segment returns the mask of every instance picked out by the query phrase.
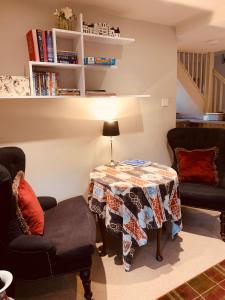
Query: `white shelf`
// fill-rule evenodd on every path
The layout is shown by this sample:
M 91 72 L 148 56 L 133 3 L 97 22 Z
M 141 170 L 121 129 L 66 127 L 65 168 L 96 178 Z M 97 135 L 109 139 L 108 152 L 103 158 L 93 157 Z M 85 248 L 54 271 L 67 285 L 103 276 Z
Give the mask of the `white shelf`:
M 60 99 L 84 97 L 87 83 L 88 79 L 88 72 L 85 72 L 85 70 L 96 70 L 94 71 L 103 70 L 112 70 L 117 68 L 117 65 L 84 65 L 84 53 L 86 48 L 91 47 L 86 42 L 101 43 L 108 45 L 123 45 L 131 43 L 135 41 L 135 39 L 126 37 L 116 37 L 99 35 L 95 34 L 91 34 L 83 33 L 82 29 L 83 21 L 83 16 L 81 13 L 78 17 L 77 22 L 76 31 L 72 31 L 55 28 L 52 29 L 53 51 L 54 58 L 54 62 L 41 62 L 29 61 L 29 70 L 30 82 L 31 94 L 34 96 L 25 97 L 25 99 Z M 41 67 L 48 69 L 58 69 L 57 72 L 61 69 L 67 69 L 76 71 L 71 73 L 71 77 L 73 81 L 71 85 L 71 81 L 72 80 L 68 81 L 70 86 L 73 85 L 73 87 L 80 90 L 81 96 L 67 96 L 63 97 L 59 96 L 35 96 L 35 83 L 33 79 L 33 73 L 35 69 Z M 69 50 L 76 52 L 78 55 L 78 64 L 66 64 L 57 62 L 57 54 L 59 43 L 58 42 L 60 38 L 72 40 L 68 43 L 70 48 Z M 68 79 L 65 77 L 63 78 L 60 83 L 62 88 L 66 87 L 67 83 L 64 79 Z M 19 96 L 11 99 L 21 99 Z M 65 76 L 64 72 L 62 71 L 62 76 Z M 125 97 L 123 96 L 112 96 L 115 97 Z M 96 86 L 96 89 L 100 88 Z M 132 95 L 131 97 L 137 97 Z M 68 46 L 66 42 L 67 48 Z M 98 98 L 103 96 L 99 96 Z
M 84 41 L 94 42 L 98 43 L 102 43 L 115 44 L 122 45 L 131 43 L 135 41 L 135 39 L 126 37 L 115 37 L 104 35 L 92 34 L 84 33 L 77 31 L 72 31 L 54 28 L 52 28 L 52 30 L 56 35 L 58 37 L 68 39 L 78 38 L 82 35 L 83 35 Z
M 100 65 L 95 64 L 91 65 L 84 65 L 85 69 L 92 70 L 99 70 L 97 69 L 102 70 L 112 69 L 116 69 L 118 68 L 117 65 Z
M 35 66 L 46 67 L 62 68 L 67 69 L 73 69 L 80 68 L 84 65 L 78 64 L 71 64 L 61 63 L 57 63 L 41 62 L 31 61 L 29 62 L 31 66 Z
M 149 98 L 152 96 L 148 94 L 143 94 L 137 95 L 139 94 L 133 95 L 126 95 L 122 94 L 124 95 L 108 96 L 111 98 L 124 98 L 124 99 L 128 98 L 126 99 L 131 98 Z
M 120 37 L 115 37 L 100 35 L 95 34 L 91 34 L 83 33 L 83 35 L 84 41 L 88 42 L 103 43 L 111 44 L 122 45 L 128 44 L 136 41 L 132 38 Z
M 6 97 L 0 96 L 0 100 L 16 100 L 37 99 L 41 100 L 48 99 L 56 99 L 54 100 L 61 99 L 81 99 L 85 100 L 92 98 L 102 98 L 100 99 L 107 98 L 113 98 L 117 99 L 122 98 L 122 99 L 145 98 L 149 98 L 152 96 L 148 95 L 118 95 L 114 96 L 14 96 Z
M 135 95 L 127 95 L 121 94 L 123 95 L 117 95 L 107 96 L 101 95 L 103 96 L 98 95 L 100 96 L 86 96 L 86 98 L 101 98 L 101 99 L 105 98 L 109 98 L 122 99 L 120 98 L 125 99 L 141 98 L 149 98 L 152 96 L 150 95 L 140 95 L 142 94 L 138 95 L 137 94 Z
M 70 39 L 74 39 L 72 38 L 76 39 L 80 37 L 82 33 L 77 31 L 72 31 L 60 29 L 54 28 L 52 28 L 52 32 L 55 32 L 56 36 L 61 38 Z
M 1 95 L 0 100 L 7 99 L 21 100 L 24 99 L 24 100 L 29 99 L 41 99 L 39 100 L 44 99 L 68 99 L 81 98 L 81 96 L 18 96 L 2 97 Z

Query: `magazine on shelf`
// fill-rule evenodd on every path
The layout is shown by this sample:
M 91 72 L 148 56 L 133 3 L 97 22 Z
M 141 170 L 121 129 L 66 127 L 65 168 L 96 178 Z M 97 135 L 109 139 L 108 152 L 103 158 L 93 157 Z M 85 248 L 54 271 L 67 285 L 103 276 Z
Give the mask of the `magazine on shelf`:
M 129 160 L 125 160 L 120 162 L 120 164 L 123 164 L 135 166 L 148 166 L 152 164 L 152 162 L 147 160 L 133 159 Z

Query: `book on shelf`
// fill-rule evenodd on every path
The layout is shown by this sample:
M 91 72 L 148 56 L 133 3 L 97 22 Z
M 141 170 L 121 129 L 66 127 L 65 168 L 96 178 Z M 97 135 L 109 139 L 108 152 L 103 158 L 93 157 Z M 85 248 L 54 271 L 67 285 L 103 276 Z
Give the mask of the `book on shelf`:
M 80 91 L 79 89 L 71 88 L 59 88 L 58 91 L 58 96 L 80 96 Z
M 34 61 L 40 61 L 38 45 L 37 38 L 37 34 L 35 29 L 31 30 L 29 30 L 26 35 L 28 48 L 29 56 L 29 60 Z
M 43 48 L 44 62 L 48 62 L 48 58 L 47 47 L 46 36 L 46 32 L 44 31 L 42 31 L 42 42 Z
M 42 39 L 42 30 L 37 29 L 37 35 L 38 45 L 40 60 L 42 62 L 44 62 L 44 50 L 43 45 L 44 47 Z
M 58 73 L 54 72 L 44 72 L 34 71 L 33 74 L 33 85 L 36 97 L 37 96 L 57 96 L 58 94 Z
M 105 90 L 87 90 L 86 92 L 86 96 L 101 96 L 99 97 L 104 96 L 102 97 L 107 96 L 116 96 L 116 93 L 112 92 L 108 92 Z
M 54 62 L 53 44 L 52 33 L 50 30 L 45 31 L 38 29 L 33 29 L 29 31 L 28 31 L 26 35 L 27 37 L 28 50 L 29 54 L 29 59 L 32 61 L 50 62 Z
M 47 34 L 46 35 L 46 39 L 47 49 L 48 62 L 54 62 L 53 44 L 52 33 L 52 31 L 48 30 L 44 32 Z
M 57 62 L 60 63 L 74 64 L 78 64 L 78 57 L 77 53 L 69 51 L 57 51 Z

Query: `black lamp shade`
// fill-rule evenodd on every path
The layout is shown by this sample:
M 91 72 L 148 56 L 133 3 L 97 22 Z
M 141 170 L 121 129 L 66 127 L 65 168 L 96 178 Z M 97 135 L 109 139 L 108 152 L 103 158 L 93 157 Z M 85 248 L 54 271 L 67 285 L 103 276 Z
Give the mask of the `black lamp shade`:
M 105 121 L 103 125 L 103 130 L 102 135 L 105 136 L 116 136 L 120 135 L 119 127 L 118 122 L 119 121 Z

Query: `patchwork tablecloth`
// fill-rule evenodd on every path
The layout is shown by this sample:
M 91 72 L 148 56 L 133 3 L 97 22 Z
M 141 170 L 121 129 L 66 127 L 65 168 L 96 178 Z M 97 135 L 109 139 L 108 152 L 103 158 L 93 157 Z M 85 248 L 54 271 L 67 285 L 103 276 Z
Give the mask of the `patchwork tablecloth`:
M 163 222 L 170 220 L 172 223 L 172 237 L 182 229 L 180 200 L 178 189 L 178 180 L 176 171 L 166 166 L 153 163 L 149 166 L 145 167 L 139 167 L 127 165 L 107 166 L 101 166 L 94 169 L 90 174 L 89 195 L 89 206 L 91 211 L 97 214 L 105 220 L 106 229 L 122 236 L 123 248 L 123 259 L 125 270 L 130 270 L 133 256 L 136 248 L 147 244 L 148 239 L 147 232 L 148 229 L 157 229 L 162 227 Z

